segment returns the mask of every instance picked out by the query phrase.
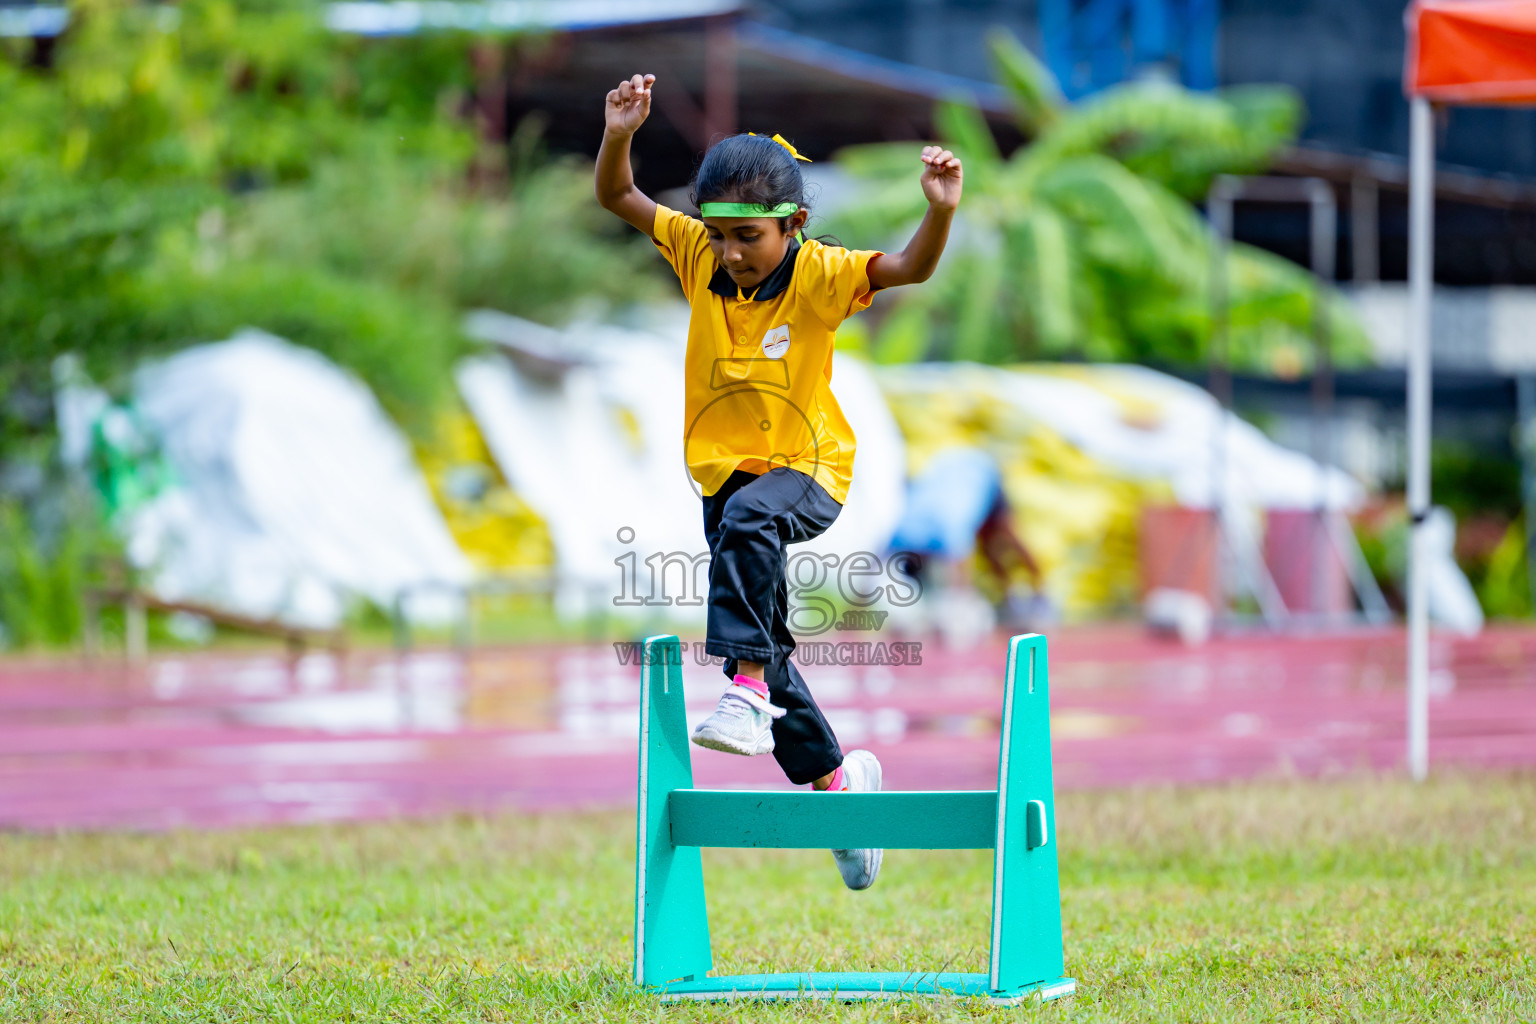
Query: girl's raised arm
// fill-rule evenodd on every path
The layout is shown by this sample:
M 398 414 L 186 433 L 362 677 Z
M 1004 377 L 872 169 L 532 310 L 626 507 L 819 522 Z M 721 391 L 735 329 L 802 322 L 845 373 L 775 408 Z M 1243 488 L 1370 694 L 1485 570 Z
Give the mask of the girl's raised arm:
M 597 199 L 602 206 L 649 236 L 653 234 L 657 204 L 635 187 L 630 162 L 630 138 L 649 115 L 654 75 L 637 74 L 607 94 L 605 110 L 605 131 L 596 163 L 595 186 Z
M 960 160 L 950 151 L 937 146 L 924 147 L 921 158 L 925 168 L 920 183 L 929 202 L 929 208 L 913 237 L 900 253 L 880 255 L 869 263 L 868 274 L 871 285 L 878 289 L 926 281 L 932 274 L 945 247 L 951 222 L 962 192 L 962 169 Z

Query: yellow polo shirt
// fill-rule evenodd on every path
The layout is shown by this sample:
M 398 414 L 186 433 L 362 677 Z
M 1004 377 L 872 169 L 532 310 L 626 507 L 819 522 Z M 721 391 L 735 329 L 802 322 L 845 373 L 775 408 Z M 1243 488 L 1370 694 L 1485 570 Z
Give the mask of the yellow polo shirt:
M 767 276 L 750 297 L 743 295 L 714 258 L 703 222 L 658 204 L 652 239 L 678 275 L 691 310 L 686 357 L 685 412 L 685 456 L 690 473 L 705 496 L 714 494 L 737 469 L 759 474 L 783 465 L 811 475 L 839 504 L 845 504 L 852 474 L 856 438 L 830 388 L 835 332 L 842 321 L 870 304 L 874 295 L 867 276 L 868 262 L 880 252 L 848 250 L 809 240 L 795 244 L 785 263 Z

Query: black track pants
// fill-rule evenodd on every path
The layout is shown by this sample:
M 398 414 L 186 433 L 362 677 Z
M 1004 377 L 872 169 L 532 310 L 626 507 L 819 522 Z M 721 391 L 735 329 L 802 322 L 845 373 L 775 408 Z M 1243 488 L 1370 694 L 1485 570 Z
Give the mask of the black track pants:
M 737 658 L 763 663 L 771 702 L 788 712 L 773 724 L 774 756 L 791 783 L 802 786 L 830 773 L 842 763 L 843 755 L 836 738 L 790 657 L 796 643 L 788 627 L 787 546 L 816 538 L 834 522 L 842 507 L 818 483 L 804 473 L 782 466 L 760 475 L 737 470 L 715 494 L 703 498 L 705 535 L 711 552 L 706 652 L 727 659 L 722 669 L 729 679 L 737 673 Z

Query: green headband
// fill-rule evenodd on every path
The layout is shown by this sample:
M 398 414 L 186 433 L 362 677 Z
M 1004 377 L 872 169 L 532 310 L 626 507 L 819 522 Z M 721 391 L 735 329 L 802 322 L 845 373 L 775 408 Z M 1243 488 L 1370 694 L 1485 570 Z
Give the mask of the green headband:
M 702 217 L 740 217 L 751 218 L 764 217 L 781 218 L 791 216 L 799 210 L 799 205 L 792 202 L 785 202 L 773 207 L 750 203 L 734 203 L 708 202 L 700 204 L 700 212 Z

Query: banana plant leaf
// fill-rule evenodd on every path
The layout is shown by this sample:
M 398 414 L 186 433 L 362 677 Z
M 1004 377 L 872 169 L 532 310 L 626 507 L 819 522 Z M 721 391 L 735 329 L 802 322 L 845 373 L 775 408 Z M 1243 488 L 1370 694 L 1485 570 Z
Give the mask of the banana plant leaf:
M 1203 195 L 1214 174 L 1257 172 L 1295 136 L 1302 110 L 1294 95 L 1282 88 L 1250 87 L 1200 95 L 1166 83 L 1132 83 L 1068 105 L 1047 69 L 1007 33 L 995 33 L 987 43 L 997 78 L 1009 93 L 1030 143 L 1005 158 L 980 111 L 957 101 L 941 102 L 934 112 L 942 143 L 964 160 L 965 194 L 946 258 L 930 283 L 895 294 L 873 347 L 878 359 L 949 358 L 1004 363 L 1039 357 L 1082 357 L 1191 364 L 1208 359 L 1216 322 L 1212 288 L 1217 259 L 1206 223 L 1187 199 Z M 1234 245 L 1219 268 L 1224 287 L 1226 356 L 1237 366 L 1270 371 L 1307 365 L 1322 303 L 1329 351 L 1336 363 L 1360 362 L 1369 350 L 1368 339 L 1342 299 L 1300 267 L 1260 250 Z M 925 211 L 910 143 L 852 147 L 838 154 L 838 164 L 865 184 L 860 203 L 839 213 L 833 225 L 853 238 L 901 239 Z

